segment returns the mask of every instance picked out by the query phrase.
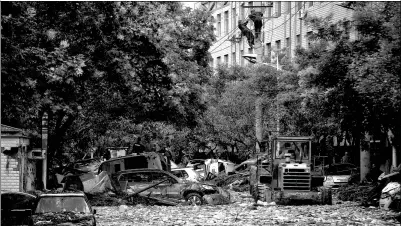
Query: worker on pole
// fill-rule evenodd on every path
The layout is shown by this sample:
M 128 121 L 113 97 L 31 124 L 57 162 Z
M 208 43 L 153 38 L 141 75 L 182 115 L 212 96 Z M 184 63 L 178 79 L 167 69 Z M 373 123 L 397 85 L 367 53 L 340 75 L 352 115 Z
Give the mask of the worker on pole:
M 259 39 L 261 33 L 262 23 L 263 14 L 262 12 L 258 12 L 253 9 L 251 11 L 251 15 L 250 13 L 249 18 L 253 21 L 255 30 L 255 38 L 258 39 Z
M 241 21 L 243 20 L 239 20 L 238 23 L 238 28 L 240 29 L 241 33 L 241 35 L 246 37 L 250 48 L 253 48 L 254 44 L 254 36 L 251 30 L 247 27 L 248 21 L 249 20 Z

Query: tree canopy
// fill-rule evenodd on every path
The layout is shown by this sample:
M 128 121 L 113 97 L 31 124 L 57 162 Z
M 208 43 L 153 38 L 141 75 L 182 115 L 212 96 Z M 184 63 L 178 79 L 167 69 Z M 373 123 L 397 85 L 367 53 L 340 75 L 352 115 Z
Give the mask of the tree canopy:
M 208 14 L 198 10 L 183 9 L 179 2 L 6 2 L 1 5 L 2 27 L 2 118 L 3 123 L 39 132 L 41 117 L 46 112 L 49 116 L 49 158 L 61 156 L 66 146 L 77 143 L 85 143 L 98 135 L 104 135 L 116 121 L 127 120 L 131 123 L 138 124 L 148 121 L 165 121 L 183 127 L 196 125 L 196 117 L 205 109 L 202 98 L 200 85 L 208 79 L 211 73 L 208 64 L 208 49 L 214 39 L 212 28 L 208 22 Z

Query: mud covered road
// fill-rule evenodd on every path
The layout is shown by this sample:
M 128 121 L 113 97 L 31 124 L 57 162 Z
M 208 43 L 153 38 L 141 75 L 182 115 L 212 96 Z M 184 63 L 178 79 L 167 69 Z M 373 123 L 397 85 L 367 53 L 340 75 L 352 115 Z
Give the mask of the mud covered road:
M 289 206 L 259 206 L 255 209 L 252 208 L 253 199 L 247 197 L 247 193 L 240 193 L 232 192 L 234 204 L 215 206 L 177 206 L 173 207 L 157 206 L 146 206 L 142 205 L 130 206 L 125 211 L 120 212 L 118 207 L 95 207 L 97 210 L 97 222 L 99 226 L 120 225 L 239 225 L 243 226 L 250 225 L 373 225 L 401 225 L 395 218 L 399 213 L 388 211 L 384 211 L 377 208 L 365 208 L 360 206 L 354 202 L 340 202 L 334 198 L 334 204 L 322 206 L 317 205 Z

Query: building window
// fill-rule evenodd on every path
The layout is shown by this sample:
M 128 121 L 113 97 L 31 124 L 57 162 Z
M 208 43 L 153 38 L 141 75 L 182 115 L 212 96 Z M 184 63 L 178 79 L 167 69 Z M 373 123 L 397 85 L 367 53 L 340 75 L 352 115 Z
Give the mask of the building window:
M 236 52 L 233 52 L 232 55 L 232 65 L 235 65 L 236 63 Z
M 287 12 L 285 13 L 290 14 L 291 12 L 291 2 L 287 2 Z
M 240 18 L 241 20 L 245 18 L 244 17 L 245 11 L 244 12 L 245 8 L 241 6 L 245 6 L 244 5 L 243 3 L 240 7 Z
M 301 35 L 296 35 L 296 45 L 301 47 L 302 46 L 301 39 Z
M 302 10 L 302 1 L 298 1 L 300 2 L 297 2 L 297 6 L 298 16 L 301 17 L 302 15 L 301 8 Z
M 281 40 L 278 40 L 274 43 L 276 43 L 276 49 L 279 50 L 281 49 Z
M 224 55 L 224 63 L 227 64 L 228 64 L 228 54 Z
M 219 66 L 221 63 L 221 57 L 217 57 L 217 63 L 216 61 L 217 65 L 215 66 Z
M 236 9 L 235 6 L 232 10 L 232 26 L 233 30 L 237 25 L 236 14 Z
M 268 18 L 272 17 L 272 7 L 268 7 L 267 10 L 267 16 Z
M 217 14 L 217 36 L 221 36 L 221 14 Z
M 307 32 L 306 36 L 308 41 L 308 49 L 310 47 L 311 43 L 312 40 L 311 40 L 310 36 L 312 35 L 312 31 L 308 31 L 310 32 Z
M 211 18 L 213 26 L 215 36 L 216 35 L 217 35 L 215 27 L 215 24 L 214 23 L 216 22 L 214 17 L 212 16 Z
M 281 16 L 281 2 L 276 2 L 276 6 L 275 11 L 276 16 L 279 17 Z
M 253 54 L 253 49 L 252 48 L 248 48 L 248 54 Z
M 214 60 L 215 59 L 211 58 L 210 65 L 210 67 L 214 67 Z
M 229 24 L 228 11 L 225 11 L 224 14 L 224 28 L 225 34 L 228 34 L 229 30 Z
M 240 53 L 240 65 L 243 66 L 244 66 L 244 60 L 243 56 L 244 54 L 244 50 L 241 50 Z
M 291 39 L 290 38 L 286 38 L 286 53 L 288 58 L 290 56 L 291 48 Z
M 344 35 L 346 39 L 349 39 L 350 35 L 350 32 L 351 26 L 349 21 L 345 21 L 347 22 L 344 22 L 344 28 L 345 28 L 343 32 L 343 36 Z
M 313 5 L 313 1 L 310 1 L 309 3 L 309 7 L 312 7 Z
M 272 51 L 271 47 L 271 43 L 267 43 L 266 46 L 266 55 L 268 59 L 268 62 L 270 62 L 271 56 L 271 51 Z

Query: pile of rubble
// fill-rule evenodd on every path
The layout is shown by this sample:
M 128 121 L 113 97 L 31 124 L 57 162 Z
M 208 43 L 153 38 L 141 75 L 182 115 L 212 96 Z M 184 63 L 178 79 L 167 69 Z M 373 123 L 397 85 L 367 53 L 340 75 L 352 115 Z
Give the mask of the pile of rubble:
M 227 188 L 238 192 L 249 191 L 249 172 L 245 172 L 241 173 L 237 173 L 229 175 L 222 173 L 213 179 L 208 182 L 210 182 L 220 187 Z
M 338 196 L 338 199 L 344 201 L 351 201 L 362 202 L 368 198 L 369 193 L 375 186 L 371 184 L 369 185 L 364 185 L 351 184 L 340 187 L 337 192 Z
M 399 171 L 395 171 L 389 174 L 383 174 L 379 176 L 377 182 L 364 183 L 358 184 L 350 184 L 346 186 L 342 187 L 338 190 L 338 199 L 345 201 L 354 201 L 358 202 L 362 205 L 368 207 L 373 206 L 373 207 L 377 206 L 384 210 L 393 209 L 401 212 L 401 175 Z
M 88 198 L 89 202 L 92 206 L 116 206 L 125 205 L 129 203 L 131 205 L 136 205 L 140 204 L 145 205 L 153 205 L 156 203 L 150 199 L 138 195 L 130 197 L 128 201 L 124 195 L 120 195 L 107 193 L 99 193 L 97 194 L 86 194 Z

